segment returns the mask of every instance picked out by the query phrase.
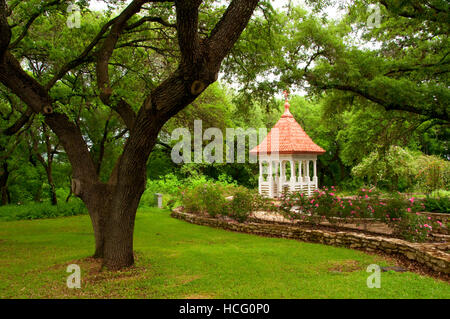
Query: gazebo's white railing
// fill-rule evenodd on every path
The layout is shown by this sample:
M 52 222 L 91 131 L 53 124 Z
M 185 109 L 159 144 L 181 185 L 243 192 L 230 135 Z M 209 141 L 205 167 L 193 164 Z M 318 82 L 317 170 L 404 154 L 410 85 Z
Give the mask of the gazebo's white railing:
M 317 168 L 316 167 L 317 157 L 312 157 L 305 159 L 301 159 L 290 157 L 289 158 L 276 160 L 267 159 L 260 160 L 259 192 L 261 194 L 269 198 L 279 197 L 285 190 L 289 192 L 301 192 L 310 196 L 314 190 L 318 188 Z M 286 169 L 285 165 L 288 161 L 291 166 L 291 177 L 286 179 Z M 264 178 L 263 169 L 263 164 L 264 162 L 268 163 L 268 173 L 266 178 Z M 313 176 L 311 179 L 309 167 L 311 161 L 313 164 Z M 298 176 L 297 171 L 295 168 L 298 164 Z
M 310 180 L 310 181 L 305 180 L 305 181 L 294 182 L 288 181 L 283 182 L 278 185 L 273 181 L 272 182 L 268 181 L 259 181 L 259 193 L 264 196 L 273 198 L 274 197 L 278 197 L 282 194 L 285 189 L 289 192 L 300 192 L 308 195 L 309 197 L 313 192 L 314 190 L 318 188 L 317 181 Z

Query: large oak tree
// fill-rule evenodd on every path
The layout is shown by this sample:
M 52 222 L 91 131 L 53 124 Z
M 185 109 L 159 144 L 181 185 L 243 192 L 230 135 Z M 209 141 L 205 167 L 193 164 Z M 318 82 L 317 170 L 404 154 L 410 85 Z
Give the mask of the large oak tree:
M 67 6 L 64 1 L 52 0 L 42 2 L 27 15 L 14 14 L 27 5 L 22 2 L 0 0 L 0 82 L 29 107 L 14 127 L 20 127 L 26 123 L 31 114 L 41 114 L 46 125 L 56 134 L 70 161 L 73 170 L 72 191 L 83 200 L 87 207 L 93 224 L 95 239 L 95 257 L 102 258 L 104 265 L 113 270 L 133 265 L 133 234 L 136 211 L 145 186 L 146 176 L 146 162 L 157 140 L 159 131 L 168 120 L 196 99 L 209 85 L 217 80 L 221 64 L 246 26 L 259 0 L 232 0 L 214 25 L 208 30 L 208 23 L 199 24 L 199 14 L 203 1 L 199 0 L 153 1 L 133 0 L 118 15 L 104 23 L 98 32 L 76 57 L 47 67 L 44 76 L 38 77 L 22 65 L 25 52 L 18 50 L 38 18 L 55 10 L 64 13 Z M 75 70 L 87 65 L 96 68 L 92 84 L 96 89 L 92 91 L 104 105 L 109 107 L 120 116 L 127 128 L 126 140 L 121 153 L 107 181 L 101 180 L 87 142 L 78 122 L 62 111 L 52 90 L 65 78 Z M 139 104 L 127 101 L 126 96 L 111 83 L 111 75 L 114 71 L 110 62 L 117 49 L 125 44 L 121 43 L 121 37 L 149 23 L 157 23 L 162 28 L 169 28 L 175 33 L 178 46 L 172 70 L 162 81 L 147 91 Z M 165 19 L 164 10 L 173 10 L 177 23 L 171 23 Z M 129 41 L 128 45 L 145 43 L 150 48 L 152 39 L 141 38 Z M 31 39 L 31 46 L 39 46 L 39 41 Z M 40 67 L 47 61 L 43 60 L 36 64 Z

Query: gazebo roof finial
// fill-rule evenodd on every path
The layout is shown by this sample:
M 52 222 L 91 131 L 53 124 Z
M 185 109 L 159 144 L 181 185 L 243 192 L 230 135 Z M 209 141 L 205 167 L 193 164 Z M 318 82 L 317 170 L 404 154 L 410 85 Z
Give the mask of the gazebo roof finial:
M 288 100 L 289 92 L 286 90 L 284 90 L 283 93 L 285 97 L 285 101 L 287 102 Z
M 285 97 L 285 111 L 288 111 L 290 107 L 290 105 L 288 101 L 289 92 L 286 90 L 284 90 L 283 93 Z

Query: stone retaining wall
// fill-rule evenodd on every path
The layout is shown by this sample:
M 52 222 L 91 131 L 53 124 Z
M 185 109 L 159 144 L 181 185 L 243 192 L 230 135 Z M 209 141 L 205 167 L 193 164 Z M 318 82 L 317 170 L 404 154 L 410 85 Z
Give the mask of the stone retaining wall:
M 315 230 L 307 229 L 299 227 L 269 223 L 258 223 L 254 222 L 246 223 L 229 222 L 224 220 L 185 213 L 179 208 L 175 208 L 170 216 L 191 223 L 240 232 L 273 237 L 279 237 L 295 239 L 303 241 L 344 247 L 361 249 L 370 252 L 381 251 L 390 254 L 398 254 L 406 256 L 410 260 L 416 261 L 437 272 L 450 273 L 450 254 L 446 252 L 450 250 L 450 243 L 431 244 L 429 243 L 411 243 L 404 240 L 393 238 L 387 238 L 380 236 L 371 236 L 354 232 Z

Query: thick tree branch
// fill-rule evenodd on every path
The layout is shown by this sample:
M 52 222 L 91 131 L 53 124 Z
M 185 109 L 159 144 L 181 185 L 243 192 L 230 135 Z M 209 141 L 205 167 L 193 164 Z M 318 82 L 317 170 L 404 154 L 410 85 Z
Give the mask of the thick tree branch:
M 52 105 L 47 92 L 37 81 L 26 73 L 12 54 L 8 51 L 5 55 L 4 59 L 4 63 L 0 64 L 0 81 L 6 86 L 32 109 L 36 113 L 43 112 L 44 107 Z
M 160 24 L 163 26 L 174 28 L 176 29 L 177 28 L 176 24 L 169 23 L 169 22 L 165 20 L 160 17 L 147 16 L 142 18 L 136 22 L 132 24 L 126 26 L 125 29 L 126 30 L 128 31 L 136 28 L 147 22 L 155 22 Z
M 98 43 L 111 26 L 113 24 L 117 21 L 118 17 L 110 20 L 104 25 L 96 36 L 91 42 L 78 57 L 64 65 L 53 77 L 46 85 L 46 89 L 48 90 L 53 87 L 55 83 L 59 80 L 68 72 L 74 68 L 80 65 L 88 60 L 89 55 L 93 49 Z
M 108 64 L 117 43 L 122 32 L 126 26 L 127 21 L 134 15 L 139 12 L 143 4 L 147 2 L 143 0 L 133 0 L 128 6 L 116 19 L 112 25 L 110 33 L 107 36 L 97 54 L 97 63 L 96 67 L 97 81 L 97 85 L 100 91 L 100 97 L 103 103 L 109 106 L 110 102 L 109 99 L 112 93 L 110 85 L 108 70 Z
M 413 105 L 396 103 L 395 101 L 389 101 L 382 98 L 374 95 L 364 90 L 359 87 L 355 87 L 350 85 L 332 84 L 321 84 L 315 83 L 314 85 L 319 88 L 325 90 L 329 89 L 333 89 L 350 92 L 354 93 L 385 108 L 385 110 L 390 111 L 394 110 L 405 111 L 425 116 L 431 118 L 440 119 L 449 122 L 450 120 L 449 114 L 449 110 L 444 108 L 442 111 L 435 108 L 431 109 L 424 109 L 418 108 Z
M 134 124 L 136 118 L 136 114 L 128 103 L 122 99 L 121 99 L 113 109 L 118 113 L 123 120 L 127 128 L 131 130 Z
M 31 116 L 33 113 L 31 109 L 29 108 L 27 108 L 27 109 L 20 117 L 16 122 L 9 127 L 3 131 L 3 134 L 9 136 L 16 134 L 29 120 Z
M 94 165 L 86 144 L 78 127 L 69 120 L 66 115 L 56 113 L 52 113 L 52 101 L 47 92 L 38 82 L 27 74 L 21 67 L 18 61 L 7 51 L 5 58 L 4 64 L 0 64 L 0 81 L 6 86 L 32 109 L 36 113 L 44 112 L 46 116 L 45 121 L 56 134 L 66 151 L 73 168 L 73 172 L 74 176 L 82 176 L 93 180 L 97 177 Z
M 196 64 L 195 58 L 200 58 L 201 53 L 200 50 L 200 44 L 198 32 L 198 21 L 199 7 L 202 1 L 198 0 L 187 1 L 179 0 L 175 1 L 176 7 L 178 41 L 181 53 L 181 59 L 180 66 Z
M 214 63 L 219 67 L 221 62 L 230 51 L 234 44 L 239 38 L 242 32 L 247 25 L 259 1 L 260 0 L 233 0 L 229 6 L 221 19 L 212 31 L 208 41 L 209 43 L 210 56 Z
M 5 0 L 0 0 L 0 63 L 2 63 L 5 54 L 9 46 L 11 38 L 11 31 L 8 24 L 7 19 L 7 5 Z

